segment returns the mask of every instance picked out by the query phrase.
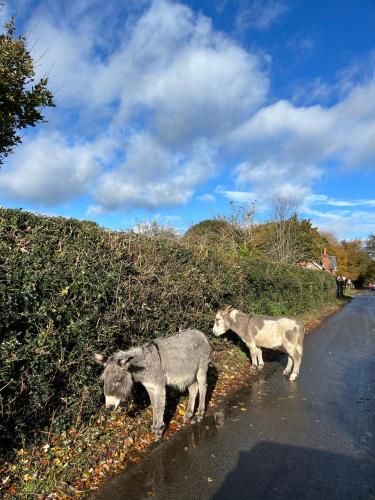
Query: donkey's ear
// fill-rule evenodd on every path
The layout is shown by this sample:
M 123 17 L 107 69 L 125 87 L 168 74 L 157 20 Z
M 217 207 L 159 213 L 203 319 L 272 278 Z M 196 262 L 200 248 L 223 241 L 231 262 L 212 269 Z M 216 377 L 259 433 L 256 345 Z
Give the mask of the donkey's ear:
M 222 313 L 220 314 L 227 315 L 232 311 L 233 307 L 229 305 L 227 305 L 222 308 L 220 312 Z
M 100 354 L 94 353 L 93 356 L 94 360 L 99 364 L 103 366 L 106 366 L 107 362 L 107 358 Z
M 133 358 L 133 356 L 128 356 L 130 357 L 126 357 L 118 359 L 118 366 L 123 369 L 127 369 L 129 368 L 129 364 Z

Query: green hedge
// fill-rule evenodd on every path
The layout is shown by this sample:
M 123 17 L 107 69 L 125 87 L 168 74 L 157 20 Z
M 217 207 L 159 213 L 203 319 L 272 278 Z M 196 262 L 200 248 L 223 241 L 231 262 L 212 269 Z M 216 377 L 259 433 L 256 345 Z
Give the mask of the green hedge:
M 151 338 L 173 334 L 181 327 L 195 326 L 210 334 L 215 310 L 226 302 L 245 310 L 268 314 L 299 314 L 335 299 L 335 284 L 329 275 L 292 267 L 270 265 L 261 261 L 250 261 L 239 257 L 233 265 L 220 261 L 212 245 L 205 252 L 195 252 L 194 245 L 160 237 L 149 238 L 129 232 L 108 231 L 91 222 L 40 216 L 18 210 L 0 209 L 0 438 L 16 445 L 27 439 L 35 438 L 42 429 L 58 430 L 79 423 L 97 410 L 102 403 L 101 386 L 98 380 L 99 369 L 92 361 L 92 352 L 107 352 L 141 343 Z

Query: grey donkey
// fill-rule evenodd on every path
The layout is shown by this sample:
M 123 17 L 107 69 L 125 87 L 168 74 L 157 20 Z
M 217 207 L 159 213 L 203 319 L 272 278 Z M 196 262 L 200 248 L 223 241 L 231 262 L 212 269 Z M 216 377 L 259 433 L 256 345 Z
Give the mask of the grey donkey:
M 217 337 L 230 330 L 236 333 L 245 343 L 249 349 L 253 367 L 259 369 L 263 368 L 264 364 L 262 354 L 260 347 L 285 351 L 288 355 L 288 362 L 283 374 L 289 376 L 289 380 L 295 380 L 299 373 L 303 352 L 303 344 L 305 331 L 303 323 L 298 319 L 290 317 L 274 316 L 259 316 L 250 314 L 246 314 L 229 306 L 218 311 L 216 315 L 213 332 Z
M 207 383 L 207 372 L 211 348 L 205 335 L 200 331 L 192 329 L 186 329 L 173 336 L 152 341 L 142 346 L 126 351 L 119 351 L 106 358 L 99 354 L 94 355 L 95 360 L 105 367 L 101 377 L 104 382 L 105 403 L 107 408 L 116 409 L 121 402 L 127 399 L 130 394 L 133 382 L 140 382 L 146 389 L 149 395 L 153 412 L 153 418 L 152 431 L 154 432 L 156 441 L 161 438 L 164 430 L 164 415 L 167 385 L 174 386 L 183 391 L 188 387 L 189 399 L 187 408 L 184 418 L 185 422 L 193 417 L 196 397 L 199 389 L 199 404 L 197 416 L 198 421 L 203 418 L 205 411 L 205 403 Z

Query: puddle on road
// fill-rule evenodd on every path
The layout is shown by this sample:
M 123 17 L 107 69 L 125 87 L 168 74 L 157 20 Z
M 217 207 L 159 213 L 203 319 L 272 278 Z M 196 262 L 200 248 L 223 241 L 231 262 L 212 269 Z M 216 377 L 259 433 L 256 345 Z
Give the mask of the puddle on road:
M 108 498 L 125 499 L 129 500 L 156 497 L 162 485 L 167 485 L 173 481 L 175 477 L 174 470 L 180 465 L 181 461 L 195 461 L 194 450 L 201 445 L 209 443 L 220 431 L 227 424 L 239 421 L 243 415 L 252 409 L 256 401 L 267 395 L 266 381 L 280 370 L 280 366 L 271 366 L 251 381 L 249 385 L 230 396 L 214 410 L 210 410 L 201 423 L 189 423 L 168 440 L 164 439 L 143 457 L 140 463 L 131 465 L 123 472 L 109 479 L 101 489 L 89 493 L 88 498 L 92 500 L 107 500 Z M 252 407 L 250 408 L 250 400 L 252 400 Z M 290 384 L 289 388 L 294 391 Z

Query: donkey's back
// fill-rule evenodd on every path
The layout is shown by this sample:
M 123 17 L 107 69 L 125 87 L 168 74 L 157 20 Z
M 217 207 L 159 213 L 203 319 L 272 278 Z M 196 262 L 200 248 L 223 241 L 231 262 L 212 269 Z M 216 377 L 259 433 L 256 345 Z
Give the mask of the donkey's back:
M 182 390 L 191 385 L 196 380 L 199 371 L 206 372 L 211 350 L 209 343 L 205 335 L 198 330 L 192 329 L 187 329 L 171 337 L 163 339 L 158 339 L 155 343 L 158 347 L 161 360 L 162 360 L 163 370 L 167 378 L 167 383 L 178 387 Z
M 293 317 L 281 316 L 261 316 L 253 315 L 250 320 L 250 324 L 253 328 L 253 333 L 257 346 L 266 348 L 275 349 L 282 347 L 286 341 L 295 345 L 303 342 L 304 334 L 304 324 L 298 319 Z

